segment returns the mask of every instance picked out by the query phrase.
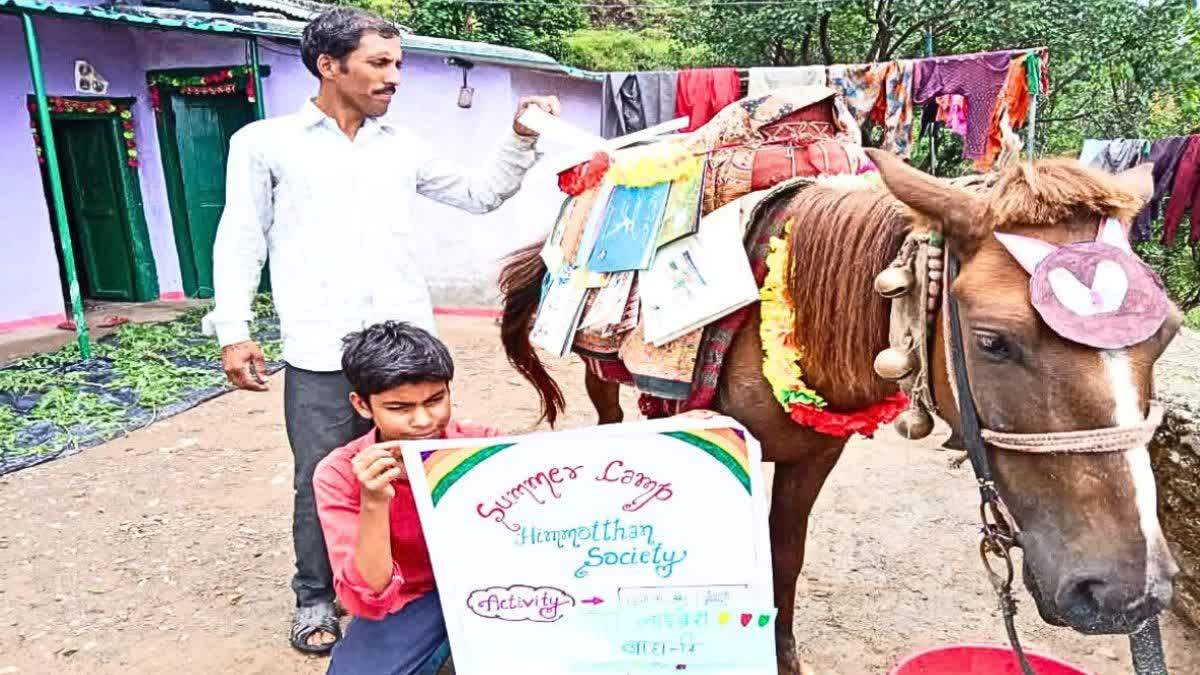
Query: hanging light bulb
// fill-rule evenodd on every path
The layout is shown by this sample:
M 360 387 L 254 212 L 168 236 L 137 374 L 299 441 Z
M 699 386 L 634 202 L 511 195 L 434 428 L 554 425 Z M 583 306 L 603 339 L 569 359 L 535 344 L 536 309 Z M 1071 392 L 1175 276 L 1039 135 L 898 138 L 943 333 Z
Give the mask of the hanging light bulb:
M 445 60 L 446 64 L 454 67 L 458 67 L 462 69 L 463 83 L 458 96 L 458 106 L 465 109 L 472 108 L 475 90 L 468 83 L 468 73 L 475 65 L 471 62 L 454 57 L 450 57 Z

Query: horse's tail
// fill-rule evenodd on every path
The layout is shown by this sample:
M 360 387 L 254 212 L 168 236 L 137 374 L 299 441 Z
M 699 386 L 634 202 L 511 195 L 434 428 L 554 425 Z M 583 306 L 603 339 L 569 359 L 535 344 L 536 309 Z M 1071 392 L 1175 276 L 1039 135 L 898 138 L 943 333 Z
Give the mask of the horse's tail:
M 544 242 L 539 242 L 513 252 L 504 259 L 498 282 L 503 299 L 503 313 L 501 327 L 501 338 L 509 363 L 537 389 L 541 404 L 541 418 L 554 425 L 560 412 L 566 407 L 561 389 L 546 369 L 530 342 L 529 337 L 540 301 L 542 282 L 547 269 L 540 255 Z

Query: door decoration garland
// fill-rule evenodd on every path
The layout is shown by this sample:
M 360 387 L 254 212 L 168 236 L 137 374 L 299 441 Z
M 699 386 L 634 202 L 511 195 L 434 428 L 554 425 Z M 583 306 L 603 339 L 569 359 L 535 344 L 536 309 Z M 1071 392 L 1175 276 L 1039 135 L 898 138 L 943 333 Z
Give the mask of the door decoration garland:
M 126 163 L 131 168 L 138 168 L 138 155 L 132 111 L 126 105 L 115 103 L 106 99 L 79 99 L 67 97 L 50 96 L 47 100 L 51 114 L 90 115 L 100 117 L 116 116 L 120 122 L 122 139 L 125 145 Z M 37 103 L 31 103 L 27 106 L 31 114 L 30 125 L 35 144 L 35 150 L 39 163 L 44 164 L 46 160 L 45 152 L 38 125 L 37 116 Z
M 217 70 L 203 75 L 183 76 L 166 73 L 151 73 L 147 77 L 151 107 L 157 112 L 161 110 L 161 91 L 176 91 L 185 95 L 198 96 L 232 94 L 244 90 L 247 99 L 251 104 L 257 100 L 252 66 L 239 66 Z

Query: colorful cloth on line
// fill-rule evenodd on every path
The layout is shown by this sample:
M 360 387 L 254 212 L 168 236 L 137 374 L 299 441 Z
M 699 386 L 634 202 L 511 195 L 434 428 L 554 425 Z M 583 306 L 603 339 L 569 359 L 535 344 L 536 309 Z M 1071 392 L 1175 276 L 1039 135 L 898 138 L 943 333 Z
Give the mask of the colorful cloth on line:
M 883 126 L 884 134 L 881 147 L 902 157 L 907 157 L 911 150 L 913 115 L 912 89 L 914 66 L 912 61 L 896 61 L 889 64 L 883 87 L 884 95 L 875 110 L 875 121 Z
M 1192 223 L 1190 241 L 1200 241 L 1200 136 L 1191 136 L 1177 168 L 1175 181 L 1172 188 L 1164 221 L 1163 244 L 1168 246 L 1173 244 L 1180 224 L 1185 213 L 1190 213 Z
M 1172 187 L 1181 158 L 1189 143 L 1189 136 L 1178 136 L 1157 140 L 1152 143 L 1148 159 L 1153 165 L 1154 194 L 1135 219 L 1132 229 L 1134 241 L 1148 241 L 1151 237 L 1151 225 L 1161 214 L 1161 205 L 1166 195 Z
M 993 111 L 1008 75 L 1010 63 L 1014 55 L 1010 50 L 948 57 L 922 59 L 916 62 L 914 73 L 914 103 L 922 104 L 941 95 L 960 94 L 968 100 L 968 127 L 965 139 L 963 157 L 975 161 L 984 155 Z
M 913 114 L 912 105 L 912 96 L 914 65 L 912 61 L 896 61 L 884 63 L 828 66 L 829 85 L 840 93 L 842 99 L 860 127 L 871 120 L 883 129 L 882 148 L 906 158 L 911 150 Z
M 947 129 L 960 136 L 965 136 L 967 129 L 967 105 L 966 100 L 963 96 L 955 94 L 936 97 L 937 106 L 936 121 L 944 123 Z
M 741 82 L 736 69 L 730 68 L 688 70 L 678 73 L 676 100 L 676 117 L 690 117 L 689 125 L 685 131 L 693 131 L 699 129 L 715 117 L 719 112 L 737 101 L 741 96 Z
M 829 86 L 840 94 L 847 107 L 854 116 L 860 126 L 869 120 L 883 91 L 884 81 L 891 64 L 886 63 L 877 64 L 833 65 L 828 67 Z

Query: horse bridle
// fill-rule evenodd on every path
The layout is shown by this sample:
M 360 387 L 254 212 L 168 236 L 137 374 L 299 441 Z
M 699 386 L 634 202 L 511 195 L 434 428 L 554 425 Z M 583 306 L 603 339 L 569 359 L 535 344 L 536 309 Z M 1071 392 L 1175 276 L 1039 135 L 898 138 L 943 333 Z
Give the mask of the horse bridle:
M 1116 452 L 1148 443 L 1162 419 L 1162 409 L 1153 404 L 1147 421 L 1136 426 L 1063 433 L 1026 434 L 997 433 L 982 428 L 970 387 L 959 306 L 951 291 L 960 263 L 946 246 L 945 251 L 945 275 L 942 292 L 949 378 L 959 412 L 961 435 L 980 490 L 980 514 L 982 526 L 980 549 L 981 559 L 997 595 L 1009 640 L 1025 675 L 1036 675 L 1022 648 L 1015 626 L 1016 602 L 1012 594 L 1014 571 L 1010 551 L 1020 546 L 1017 536 L 1019 529 L 999 494 L 987 453 L 987 444 L 1010 451 L 1051 453 Z M 1138 675 L 1167 675 L 1158 620 L 1153 616 L 1136 632 L 1129 635 L 1133 664 Z

